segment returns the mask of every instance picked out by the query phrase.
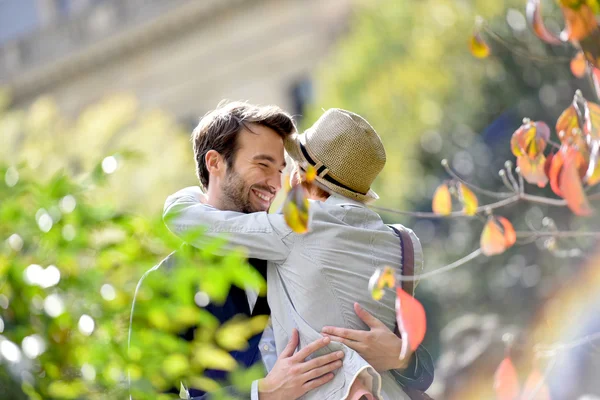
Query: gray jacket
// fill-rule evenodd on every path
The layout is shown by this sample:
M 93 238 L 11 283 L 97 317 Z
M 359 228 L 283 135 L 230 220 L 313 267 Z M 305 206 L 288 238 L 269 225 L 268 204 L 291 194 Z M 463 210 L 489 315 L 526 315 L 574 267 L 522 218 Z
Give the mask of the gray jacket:
M 375 270 L 387 265 L 401 269 L 402 261 L 398 237 L 384 224 L 379 215 L 362 204 L 340 196 L 332 195 L 326 202 L 310 201 L 310 232 L 305 235 L 296 234 L 287 226 L 282 215 L 262 212 L 247 214 L 230 211 L 222 211 L 200 203 L 198 199 L 199 187 L 185 188 L 169 197 L 165 205 L 165 215 L 169 228 L 176 234 L 181 235 L 202 225 L 207 227 L 204 235 L 191 244 L 200 248 L 216 237 L 226 236 L 229 244 L 225 249 L 243 246 L 248 250 L 248 256 L 269 261 L 267 275 L 268 297 L 278 353 L 286 346 L 293 328 L 299 329 L 300 348 L 321 337 L 321 328 L 326 325 L 365 330 L 369 328 L 354 314 L 353 305 L 356 301 L 391 329 L 395 327 L 394 292 L 389 290 L 379 303 L 372 299 L 367 287 L 368 280 Z M 362 372 L 372 383 L 372 392 L 382 399 L 409 399 L 389 371 L 378 373 L 355 351 L 339 343 L 332 343 L 317 355 L 339 350 L 345 353 L 343 366 L 332 381 L 306 394 L 302 399 L 345 399 L 355 378 Z M 421 245 L 415 234 L 409 230 L 415 252 L 415 269 L 419 270 L 423 260 Z

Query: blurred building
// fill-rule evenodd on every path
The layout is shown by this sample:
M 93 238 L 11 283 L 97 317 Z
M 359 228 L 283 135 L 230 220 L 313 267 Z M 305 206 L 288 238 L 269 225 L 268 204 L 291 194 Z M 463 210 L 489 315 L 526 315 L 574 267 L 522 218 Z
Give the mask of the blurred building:
M 52 94 L 65 112 L 74 113 L 84 106 L 116 91 L 131 91 L 137 95 L 143 106 L 158 106 L 171 112 L 190 125 L 224 98 L 248 100 L 260 104 L 275 103 L 296 114 L 301 113 L 304 105 L 311 97 L 311 77 L 316 67 L 347 23 L 350 5 L 349 0 L 321 1 L 317 0 L 0 0 L 0 85 L 11 89 L 16 105 L 26 105 L 39 95 L 45 93 Z

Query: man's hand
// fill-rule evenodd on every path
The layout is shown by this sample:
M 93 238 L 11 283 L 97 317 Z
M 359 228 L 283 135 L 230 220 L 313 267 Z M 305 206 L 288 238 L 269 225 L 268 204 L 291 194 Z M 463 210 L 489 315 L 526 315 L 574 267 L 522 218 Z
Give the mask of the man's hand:
M 354 309 L 359 318 L 369 326 L 370 331 L 356 330 L 326 326 L 322 328 L 322 333 L 334 341 L 344 344 L 359 353 L 359 355 L 379 372 L 395 369 L 405 369 L 410 363 L 410 354 L 402 360 L 399 359 L 402 343 L 402 339 L 400 338 L 384 324 L 365 310 L 358 303 L 354 303 Z
M 343 351 L 335 352 L 306 361 L 305 360 L 309 355 L 326 346 L 330 343 L 330 339 L 326 337 L 313 342 L 294 354 L 299 342 L 298 332 L 295 328 L 286 347 L 279 356 L 273 368 L 266 377 L 258 382 L 258 391 L 260 400 L 282 399 L 287 400 L 294 400 L 300 397 L 310 390 L 320 386 L 332 380 L 334 376 L 333 371 L 341 367 L 342 363 Z

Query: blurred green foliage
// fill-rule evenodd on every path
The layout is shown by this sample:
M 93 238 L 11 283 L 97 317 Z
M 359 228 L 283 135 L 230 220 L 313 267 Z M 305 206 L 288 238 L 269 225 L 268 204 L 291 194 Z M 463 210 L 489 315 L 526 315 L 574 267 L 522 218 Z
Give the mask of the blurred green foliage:
M 148 209 L 162 205 L 165 195 L 162 180 L 171 179 L 169 169 L 150 164 L 155 174 L 142 176 L 139 154 L 149 153 L 163 165 L 179 158 L 173 149 L 186 143 L 188 138 L 174 139 L 164 116 L 138 115 L 132 108 L 126 113 L 108 101 L 87 108 L 72 126 L 58 111 L 49 98 L 42 98 L 26 111 L 4 108 L 0 113 L 0 130 L 9 147 L 3 146 L 0 163 L 0 398 L 63 399 L 106 399 L 125 398 L 128 394 L 127 379 L 131 377 L 133 399 L 175 398 L 163 393 L 170 388 L 179 388 L 181 380 L 189 387 L 213 389 L 221 384 L 201 377 L 205 367 L 234 371 L 230 379 L 239 387 L 246 387 L 263 372 L 259 369 L 239 370 L 228 350 L 245 348 L 247 336 L 264 329 L 265 319 L 236 319 L 221 326 L 212 315 L 195 304 L 195 295 L 200 292 L 214 303 L 224 300 L 231 284 L 253 286 L 264 290 L 264 280 L 246 263 L 243 252 L 233 252 L 225 257 L 214 256 L 210 252 L 223 244 L 223 239 L 203 250 L 181 247 L 181 241 L 168 232 L 157 211 L 146 217 L 122 211 L 133 205 Z M 178 263 L 172 268 L 163 267 L 151 272 L 140 286 L 135 308 L 131 346 L 128 352 L 128 331 L 131 306 L 138 281 L 143 274 L 176 248 Z M 178 334 L 193 326 L 199 326 L 193 341 L 185 341 Z M 146 195 L 154 189 L 161 194 L 159 198 Z M 118 195 L 117 202 L 108 202 L 107 198 Z M 137 121 L 132 128 L 123 128 L 133 120 Z M 151 153 L 159 148 L 164 157 Z M 175 161 L 174 168 L 185 167 Z M 116 148 L 133 150 L 114 152 Z M 156 203 L 146 208 L 148 201 Z

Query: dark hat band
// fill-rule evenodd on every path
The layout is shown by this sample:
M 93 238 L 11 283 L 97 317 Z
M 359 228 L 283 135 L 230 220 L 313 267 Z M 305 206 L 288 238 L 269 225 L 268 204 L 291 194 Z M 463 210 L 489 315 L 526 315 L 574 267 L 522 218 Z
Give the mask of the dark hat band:
M 321 165 L 317 170 L 317 175 L 323 179 L 335 185 L 357 194 L 365 195 L 368 193 L 359 192 L 341 183 L 329 175 L 329 173 L 325 173 L 322 177 L 321 174 L 327 168 L 325 165 Z M 317 163 L 311 158 L 306 149 L 304 145 L 298 141 L 301 151 L 303 155 L 309 164 L 315 167 Z

